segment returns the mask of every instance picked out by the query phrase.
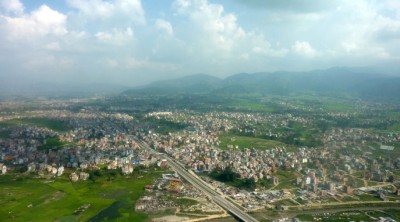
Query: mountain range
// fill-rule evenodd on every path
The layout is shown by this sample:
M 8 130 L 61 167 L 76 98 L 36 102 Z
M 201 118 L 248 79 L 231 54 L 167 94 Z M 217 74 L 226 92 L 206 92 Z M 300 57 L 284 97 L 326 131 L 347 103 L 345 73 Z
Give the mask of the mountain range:
M 124 95 L 168 95 L 191 94 L 207 94 L 230 95 L 246 94 L 269 95 L 288 95 L 308 93 L 319 94 L 326 94 L 349 95 L 362 98 L 387 99 L 396 99 L 400 98 L 400 77 L 381 74 L 373 70 L 369 70 L 365 68 L 352 68 L 336 67 L 324 70 L 316 70 L 304 72 L 286 72 L 282 71 L 278 72 L 244 73 L 236 74 L 223 79 L 204 74 L 198 74 L 175 79 L 161 81 L 157 81 L 145 86 L 127 90 L 122 93 Z

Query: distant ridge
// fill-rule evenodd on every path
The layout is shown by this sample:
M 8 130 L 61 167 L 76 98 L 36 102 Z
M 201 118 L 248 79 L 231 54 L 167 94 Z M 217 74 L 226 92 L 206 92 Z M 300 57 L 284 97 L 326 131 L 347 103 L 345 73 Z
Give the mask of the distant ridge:
M 204 74 L 196 74 L 192 75 L 174 79 L 160 81 L 156 81 L 148 85 L 151 87 L 156 87 L 160 85 L 161 84 L 166 87 L 180 87 L 191 86 L 201 84 L 211 85 L 221 81 L 221 79 L 210 75 Z
M 138 88 L 128 90 L 123 92 L 124 95 L 141 94 L 159 95 L 168 94 L 207 93 L 216 88 L 222 80 L 216 77 L 204 74 L 196 74 L 194 75 L 187 76 L 180 78 L 167 80 L 157 81 L 153 82 L 146 86 Z
M 192 94 L 224 94 L 228 95 L 243 94 L 284 95 L 302 93 L 329 94 L 348 94 L 363 98 L 400 98 L 400 77 L 388 76 L 373 72 L 367 69 L 361 68 L 334 67 L 329 69 L 303 72 L 287 72 L 281 71 L 277 72 L 251 73 L 242 73 L 230 76 L 224 79 L 220 79 L 209 75 L 202 74 L 198 74 L 175 79 L 154 82 L 142 88 L 131 89 L 123 92 L 124 95 L 137 95 L 141 94 L 154 95 L 159 94 L 163 95 Z

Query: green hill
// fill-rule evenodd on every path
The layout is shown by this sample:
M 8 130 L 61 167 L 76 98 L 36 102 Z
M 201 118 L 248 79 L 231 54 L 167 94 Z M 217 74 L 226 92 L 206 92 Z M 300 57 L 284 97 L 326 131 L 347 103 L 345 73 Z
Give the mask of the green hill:
M 123 92 L 124 95 L 167 95 L 190 94 L 204 94 L 227 95 L 251 94 L 264 95 L 284 95 L 310 93 L 324 95 L 349 95 L 361 98 L 386 99 L 398 99 L 400 96 L 400 77 L 387 76 L 360 68 L 349 68 L 338 67 L 324 70 L 316 70 L 305 72 L 289 72 L 255 73 L 251 74 L 245 73 L 236 74 L 224 79 L 221 79 L 203 74 L 194 75 L 176 79 L 155 82 L 142 88 L 136 88 Z

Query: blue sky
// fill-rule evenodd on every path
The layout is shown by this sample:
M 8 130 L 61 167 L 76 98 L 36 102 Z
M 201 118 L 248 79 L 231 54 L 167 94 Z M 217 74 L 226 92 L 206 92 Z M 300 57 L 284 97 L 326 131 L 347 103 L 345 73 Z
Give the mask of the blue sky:
M 66 82 L 105 82 L 132 86 L 144 84 L 154 80 L 173 78 L 195 73 L 204 73 L 220 77 L 225 77 L 236 73 L 284 70 L 297 71 L 329 68 L 335 66 L 365 66 L 376 65 L 395 66 L 400 64 L 400 0 L 335 0 L 296 0 L 286 1 L 264 0 L 86 0 L 0 0 L 0 79 L 11 81 L 33 81 L 40 80 Z

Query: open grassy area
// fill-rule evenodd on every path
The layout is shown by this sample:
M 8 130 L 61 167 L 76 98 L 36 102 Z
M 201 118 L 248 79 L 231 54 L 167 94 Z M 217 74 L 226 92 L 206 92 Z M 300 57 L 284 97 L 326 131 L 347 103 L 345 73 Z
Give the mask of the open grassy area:
M 53 181 L 48 181 L 41 179 L 28 178 L 21 180 L 14 180 L 13 175 L 0 176 L 0 218 L 11 221 L 102 221 L 108 219 L 122 221 L 147 221 L 150 215 L 134 212 L 135 203 L 144 192 L 144 185 L 151 184 L 154 178 L 159 176 L 159 173 L 141 173 L 137 172 L 132 176 L 127 178 L 120 175 L 110 174 L 103 172 L 101 177 L 96 177 L 96 181 L 90 180 L 73 183 L 65 176 L 58 178 Z M 90 206 L 85 209 L 85 206 Z
M 400 132 L 400 123 L 396 123 L 394 124 L 389 127 L 388 128 L 387 130 L 395 132 Z
M 230 107 L 239 111 L 249 111 L 256 112 L 271 113 L 274 111 L 274 107 L 270 105 L 261 103 L 257 101 L 251 101 L 247 99 L 238 99 L 228 105 Z
M 158 119 L 154 117 L 148 117 L 150 118 L 146 118 L 145 121 L 150 123 L 154 125 L 154 130 L 158 133 L 165 135 L 166 135 L 171 132 L 174 132 L 182 130 L 186 128 L 186 125 L 179 123 L 174 122 L 164 119 Z
M 275 173 L 271 175 L 279 178 L 279 184 L 275 186 L 273 184 L 271 181 L 271 179 L 262 179 L 258 181 L 259 186 L 269 189 L 279 190 L 284 189 L 291 189 L 296 188 L 295 181 L 298 175 L 296 172 L 294 172 L 287 170 L 282 170 L 280 169 Z
M 379 184 L 378 182 L 374 181 L 367 181 L 368 186 L 375 186 Z
M 396 209 L 389 209 L 387 210 L 383 211 L 394 219 L 399 220 L 400 220 L 400 210 Z
M 66 143 L 61 141 L 57 138 L 48 138 L 50 139 L 46 139 L 46 143 L 45 143 L 37 148 L 40 150 L 47 150 L 51 149 L 55 150 L 62 149 L 62 147 L 69 143 Z
M 190 206 L 198 204 L 198 201 L 192 199 L 184 198 L 178 198 L 177 197 L 176 202 L 181 208 L 186 208 Z
M 279 147 L 287 147 L 287 145 L 281 142 L 277 141 L 251 137 L 242 136 L 238 136 L 230 134 L 223 134 L 218 137 L 219 138 L 221 142 L 219 147 L 222 149 L 227 149 L 227 145 L 233 145 L 233 147 L 239 146 L 239 149 L 249 148 L 254 148 L 262 150 L 273 149 Z
M 54 119 L 42 118 L 25 118 L 23 119 L 14 119 L 3 122 L 0 122 L 0 126 L 24 125 L 34 125 L 39 127 L 43 127 L 56 131 L 60 132 L 64 132 L 70 130 L 71 128 L 63 121 Z
M 279 179 L 279 185 L 274 188 L 278 190 L 283 189 L 291 189 L 296 187 L 297 186 L 293 184 L 298 176 L 296 172 L 294 172 L 286 170 L 278 170 L 276 174 L 273 176 L 277 176 Z
M 5 138 L 9 138 L 10 136 L 11 131 L 9 130 L 0 130 L 0 138 L 4 139 Z
M 298 205 L 292 201 L 288 199 L 282 199 L 284 200 L 280 200 L 278 201 L 273 203 L 273 205 L 278 206 L 282 205 L 287 206 L 289 206 Z
M 349 196 L 347 196 L 345 197 L 340 199 L 340 201 L 345 202 L 359 201 L 357 200 L 359 199 L 355 199 Z
M 365 194 L 361 194 L 363 195 L 357 195 L 357 197 L 358 197 L 360 201 L 378 201 L 382 200 L 375 195 Z
M 352 221 L 373 221 L 370 217 L 362 212 L 357 211 L 355 212 L 344 212 L 331 214 L 329 213 L 325 214 L 309 215 L 299 215 L 298 218 L 302 221 L 327 221 L 325 222 L 332 221 L 341 221 L 345 222 Z
M 331 102 L 327 102 L 323 104 L 322 107 L 328 111 L 337 112 L 345 112 L 354 111 L 355 107 L 352 105 L 348 103 Z

